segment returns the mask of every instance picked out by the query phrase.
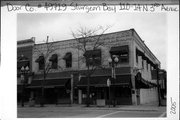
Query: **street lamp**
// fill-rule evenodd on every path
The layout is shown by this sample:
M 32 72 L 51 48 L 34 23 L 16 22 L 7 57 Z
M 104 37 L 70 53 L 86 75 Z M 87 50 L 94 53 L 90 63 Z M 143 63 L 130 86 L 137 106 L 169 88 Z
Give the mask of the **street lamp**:
M 112 73 L 111 76 L 113 79 L 116 79 L 115 70 L 115 64 L 116 66 L 119 61 L 118 57 L 116 56 L 118 55 L 112 55 L 112 57 L 108 59 L 108 61 L 111 66 Z M 111 84 L 108 85 L 110 86 L 108 86 L 109 88 L 109 101 L 111 101 L 110 96 L 111 98 L 110 93 L 110 88 Z M 112 82 L 108 79 L 109 81 L 110 84 Z M 115 105 L 115 100 L 114 102 L 114 107 Z M 107 82 L 108 82 L 108 81 L 107 80 Z M 110 106 L 110 103 L 109 104 Z
M 29 68 L 27 65 L 25 69 L 24 66 L 22 66 L 21 71 L 21 76 L 22 90 L 22 95 L 21 102 L 21 106 L 24 107 L 24 97 L 25 91 L 24 93 L 26 83 L 27 83 L 26 79 L 27 77 L 26 76 L 29 72 Z
M 116 66 L 119 61 L 118 57 L 116 56 L 118 55 L 112 55 L 112 57 L 108 59 L 109 64 L 111 65 L 112 73 L 112 78 L 116 79 L 114 78 L 116 78 L 115 71 L 115 64 Z

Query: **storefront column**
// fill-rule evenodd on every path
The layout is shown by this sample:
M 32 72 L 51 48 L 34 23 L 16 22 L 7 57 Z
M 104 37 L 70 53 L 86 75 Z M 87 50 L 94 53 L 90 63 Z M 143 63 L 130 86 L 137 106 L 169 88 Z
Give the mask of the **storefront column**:
M 132 75 L 131 76 L 132 89 L 131 94 L 132 92 L 132 103 L 133 105 L 137 105 L 137 93 L 135 83 L 135 77 L 136 76 Z
M 73 103 L 74 93 L 74 89 L 73 82 L 74 82 L 73 78 L 73 74 L 71 74 L 71 86 L 70 99 L 72 105 Z
M 78 103 L 81 104 L 82 104 L 82 90 L 78 90 Z

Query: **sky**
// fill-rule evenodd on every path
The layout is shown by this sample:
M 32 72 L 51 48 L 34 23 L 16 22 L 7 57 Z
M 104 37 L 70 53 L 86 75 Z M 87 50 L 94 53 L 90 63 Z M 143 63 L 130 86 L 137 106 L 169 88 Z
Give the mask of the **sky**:
M 19 13 L 17 16 L 17 40 L 21 40 L 28 39 L 32 37 L 36 37 L 35 38 L 36 43 L 40 43 L 46 40 L 48 35 L 50 40 L 57 41 L 65 40 L 73 38 L 71 32 L 72 31 L 76 31 L 80 27 L 85 27 L 89 29 L 94 29 L 100 26 L 106 27 L 107 26 L 113 26 L 105 33 L 118 32 L 116 31 L 128 30 L 134 28 L 141 38 L 158 59 L 160 60 L 162 69 L 166 69 L 167 49 L 167 18 L 166 13 L 132 13 L 128 12 L 126 13 L 28 13 L 30 14 L 24 13 Z

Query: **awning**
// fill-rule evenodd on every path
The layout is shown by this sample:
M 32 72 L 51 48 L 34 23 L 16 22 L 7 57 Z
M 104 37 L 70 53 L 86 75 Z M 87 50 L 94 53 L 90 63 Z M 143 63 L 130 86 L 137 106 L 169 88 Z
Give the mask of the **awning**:
M 155 67 L 155 65 L 143 52 L 137 49 L 136 50 L 136 54 L 143 57 L 141 58 L 145 60 L 150 64 L 151 64 L 151 66 Z
M 119 52 L 123 53 L 127 53 L 129 50 L 128 45 L 123 46 L 111 47 L 110 53 Z
M 71 59 L 72 58 L 72 54 L 70 53 L 66 53 L 66 54 L 63 58 L 64 60 Z
M 102 76 L 90 77 L 90 86 L 99 87 L 106 87 L 107 85 L 107 80 L 110 79 L 111 81 L 111 85 L 131 85 L 130 82 L 131 84 L 130 80 L 131 82 L 131 76 L 129 75 L 119 75 L 121 76 L 117 76 L 115 80 L 111 79 L 111 76 Z M 87 86 L 87 77 L 82 77 L 77 86 Z
M 70 79 L 51 79 L 49 80 L 32 80 L 32 82 L 29 87 L 28 85 L 28 88 L 38 88 L 42 87 L 42 83 L 45 88 L 48 87 L 46 88 L 51 87 L 67 87 L 68 85 L 69 83 L 70 85 Z
M 35 62 L 37 62 L 44 61 L 44 57 L 43 56 L 39 56 L 38 60 L 37 58 Z
M 136 50 L 136 54 L 140 56 L 145 56 L 143 52 L 137 49 Z
M 137 89 L 142 88 L 150 88 L 158 86 L 156 84 L 142 78 L 142 76 L 140 72 L 139 71 L 135 77 L 135 85 Z
M 135 82 L 136 84 L 136 88 L 139 88 L 137 89 L 142 88 L 150 88 L 158 86 L 154 83 L 149 82 L 151 81 L 144 80 L 142 77 L 141 80 L 137 80 L 137 78 Z
M 50 57 L 49 61 L 57 61 L 57 54 L 54 54 Z

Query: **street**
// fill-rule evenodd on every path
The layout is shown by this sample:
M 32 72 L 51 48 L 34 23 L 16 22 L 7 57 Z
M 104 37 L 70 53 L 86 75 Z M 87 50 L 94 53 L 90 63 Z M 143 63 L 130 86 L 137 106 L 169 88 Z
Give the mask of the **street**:
M 156 109 L 149 109 L 148 111 L 148 108 L 144 109 L 130 109 L 130 107 L 127 109 L 102 107 L 88 107 L 90 108 L 84 107 L 54 107 L 50 106 L 52 107 L 23 107 L 25 108 L 19 107 L 18 110 L 18 118 L 117 118 L 132 117 L 130 118 L 137 117 L 164 117 L 166 116 L 165 111 L 165 107 Z

